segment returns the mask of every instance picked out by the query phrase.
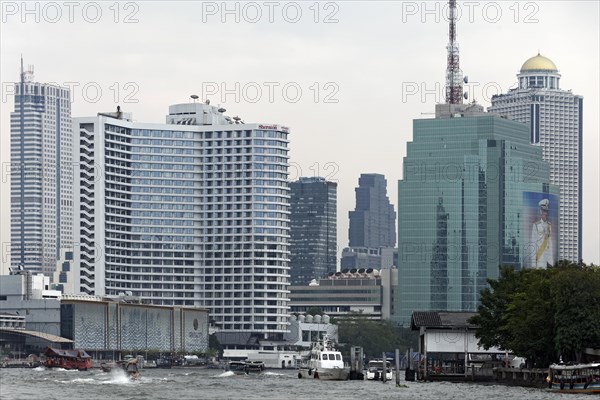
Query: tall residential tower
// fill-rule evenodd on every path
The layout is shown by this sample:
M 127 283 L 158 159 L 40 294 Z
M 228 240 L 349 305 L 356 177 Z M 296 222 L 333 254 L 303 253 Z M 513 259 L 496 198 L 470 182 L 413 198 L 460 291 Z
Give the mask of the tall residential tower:
M 206 103 L 179 104 L 170 106 L 165 125 L 134 122 L 129 115 L 119 111 L 76 120 L 77 140 L 75 154 L 81 165 L 80 178 L 76 184 L 78 202 L 76 228 L 81 245 L 76 249 L 75 258 L 79 266 L 77 279 L 82 294 L 115 295 L 128 292 L 153 304 L 206 307 L 220 330 L 219 339 L 223 345 L 253 346 L 259 338 L 279 340 L 288 329 L 289 241 L 288 128 L 272 124 L 243 124 L 224 115 L 225 110 Z
M 13 267 L 21 266 L 26 270 L 51 275 L 55 270 L 62 250 L 71 248 L 73 240 L 73 184 L 74 172 L 72 162 L 72 130 L 70 89 L 33 81 L 33 66 L 24 71 L 22 59 L 20 80 L 16 85 L 14 110 L 11 114 L 11 263 Z
M 560 187 L 560 217 L 559 258 L 578 262 L 582 256 L 582 168 L 583 136 L 583 97 L 560 88 L 560 75 L 556 66 L 550 59 L 539 54 L 525 61 L 518 75 L 518 87 L 505 94 L 494 96 L 489 111 L 503 115 L 524 123 L 529 127 L 529 141 L 542 149 L 543 157 L 550 165 L 550 182 Z

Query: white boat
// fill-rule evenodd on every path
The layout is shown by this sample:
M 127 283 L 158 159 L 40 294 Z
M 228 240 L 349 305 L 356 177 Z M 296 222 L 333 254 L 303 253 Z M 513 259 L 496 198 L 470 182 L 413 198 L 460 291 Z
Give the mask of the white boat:
M 347 380 L 349 375 L 349 367 L 345 367 L 341 353 L 336 349 L 333 341 L 326 336 L 323 339 L 323 340 L 313 343 L 308 356 L 304 364 L 300 368 L 298 374 L 298 378 L 305 378 L 327 380 Z
M 383 360 L 379 359 L 374 359 L 369 361 L 367 368 L 365 371 L 364 375 L 367 380 L 383 380 Z M 391 381 L 393 378 L 391 364 L 389 361 L 386 361 L 386 366 L 385 371 L 386 377 L 386 381 Z

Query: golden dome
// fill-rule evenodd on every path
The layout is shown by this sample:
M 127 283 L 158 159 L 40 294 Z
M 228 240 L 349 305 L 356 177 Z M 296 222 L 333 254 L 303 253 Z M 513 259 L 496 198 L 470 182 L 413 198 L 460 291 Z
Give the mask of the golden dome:
M 556 65 L 548 58 L 543 56 L 539 54 L 529 59 L 523 64 L 521 68 L 521 72 L 530 71 L 558 71 Z

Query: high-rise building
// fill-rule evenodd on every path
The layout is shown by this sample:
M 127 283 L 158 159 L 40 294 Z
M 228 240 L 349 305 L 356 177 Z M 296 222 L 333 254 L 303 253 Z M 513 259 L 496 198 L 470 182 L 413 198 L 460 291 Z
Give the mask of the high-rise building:
M 291 197 L 291 213 L 290 218 L 291 224 L 290 253 L 291 251 L 290 272 L 292 285 L 307 285 L 311 280 L 323 278 L 327 273 L 336 271 L 337 243 L 337 183 L 328 181 L 323 178 L 302 177 L 297 181 L 290 183 Z
M 393 206 L 390 202 L 387 196 L 387 183 L 384 175 L 378 174 L 361 174 L 359 181 L 359 186 L 355 188 L 356 198 L 356 203 L 355 210 L 349 212 L 349 247 L 365 247 L 369 248 L 390 247 L 394 247 L 396 243 L 396 233 L 395 226 L 396 214 Z
M 256 342 L 258 337 L 276 340 L 282 337 L 288 326 L 289 245 L 288 128 L 278 125 L 235 123 L 223 114 L 225 110 L 208 104 L 188 103 L 170 106 L 165 125 L 133 122 L 130 116 L 120 111 L 74 120 L 78 136 L 75 153 L 81 164 L 80 178 L 77 182 L 77 218 L 75 225 L 80 244 L 75 253 L 75 261 L 79 266 L 76 278 L 82 293 L 101 295 L 131 294 L 153 304 L 207 307 L 211 318 L 220 329 L 221 343 L 243 345 Z
M 437 107 L 437 118 L 414 120 L 413 141 L 408 143 L 403 165 L 403 177 L 398 186 L 398 299 L 395 318 L 400 324 L 409 325 L 412 311 L 475 311 L 479 302 L 480 291 L 487 286 L 486 278 L 497 279 L 500 265 L 544 268 L 557 257 L 556 246 L 558 234 L 558 188 L 550 183 L 549 166 L 542 159 L 541 149 L 529 143 L 527 125 L 483 112 L 483 108 L 477 105 L 443 104 Z M 551 225 L 540 242 L 535 232 Z
M 26 270 L 52 275 L 61 256 L 61 249 L 71 248 L 73 239 L 73 203 L 72 130 L 70 89 L 33 81 L 33 66 L 24 71 L 22 59 L 20 81 L 16 84 L 14 110 L 11 115 L 11 265 L 15 268 L 21 266 Z
M 561 76 L 555 64 L 549 59 L 539 54 L 525 61 L 518 75 L 518 87 L 505 94 L 494 96 L 489 111 L 503 115 L 527 124 L 529 128 L 528 136 L 531 143 L 542 148 L 543 159 L 550 164 L 550 182 L 560 187 L 560 235 L 559 258 L 578 262 L 582 256 L 582 201 L 583 97 L 566 90 L 561 89 L 559 84 Z

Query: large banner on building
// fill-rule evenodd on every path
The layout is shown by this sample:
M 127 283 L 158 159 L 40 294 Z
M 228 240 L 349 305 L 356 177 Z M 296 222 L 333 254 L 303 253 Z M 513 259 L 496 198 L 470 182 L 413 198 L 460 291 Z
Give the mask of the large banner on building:
M 559 200 L 558 196 L 546 193 L 534 192 L 523 192 L 523 198 L 522 229 L 524 241 L 523 263 L 526 268 L 546 268 L 555 264 L 558 260 L 558 228 Z

